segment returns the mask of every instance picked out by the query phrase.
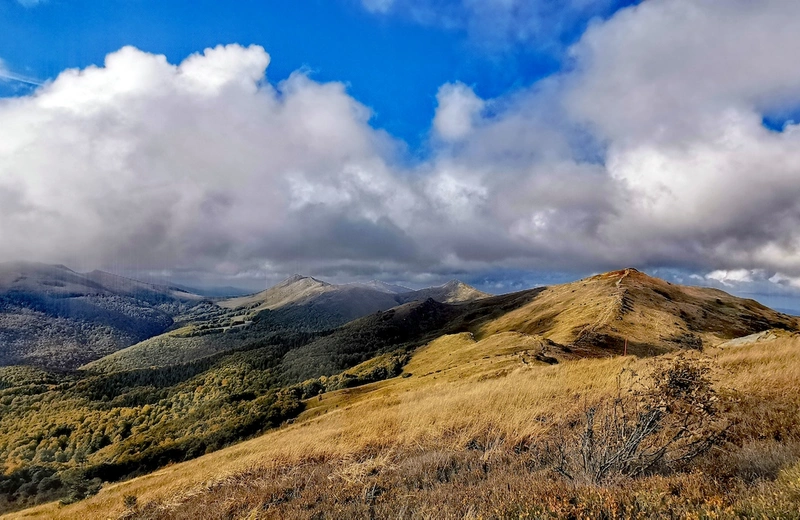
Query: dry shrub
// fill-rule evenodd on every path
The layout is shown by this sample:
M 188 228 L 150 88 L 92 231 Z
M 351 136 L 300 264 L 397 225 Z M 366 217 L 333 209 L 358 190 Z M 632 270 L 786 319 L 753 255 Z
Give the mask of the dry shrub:
M 681 468 L 720 441 L 724 426 L 715 404 L 717 399 L 712 383 L 709 364 L 693 358 L 679 356 L 668 363 L 663 363 L 644 381 L 629 371 L 624 371 L 618 381 L 618 392 L 614 398 L 586 407 L 578 429 L 563 424 L 555 433 L 556 441 L 549 447 L 556 471 L 572 482 L 598 484 L 620 477 L 637 477 L 658 471 L 665 472 Z M 626 389 L 625 379 L 631 379 Z

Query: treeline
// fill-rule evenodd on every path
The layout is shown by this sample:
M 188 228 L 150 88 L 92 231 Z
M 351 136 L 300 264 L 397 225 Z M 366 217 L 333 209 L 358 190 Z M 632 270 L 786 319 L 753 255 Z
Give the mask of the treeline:
M 220 448 L 253 435 L 295 416 L 303 409 L 297 393 L 281 390 L 271 367 L 279 361 L 263 362 L 257 367 L 247 363 L 245 353 L 236 353 L 204 370 L 202 365 L 133 374 L 114 374 L 110 376 L 92 376 L 74 381 L 65 378 L 56 384 L 43 384 L 39 381 L 12 386 L 0 391 L 0 455 L 4 461 L 0 485 L 6 511 L 53 499 L 76 500 L 97 489 L 100 482 L 117 480 L 152 470 L 165 464 L 189 459 Z M 271 351 L 278 355 L 280 348 Z

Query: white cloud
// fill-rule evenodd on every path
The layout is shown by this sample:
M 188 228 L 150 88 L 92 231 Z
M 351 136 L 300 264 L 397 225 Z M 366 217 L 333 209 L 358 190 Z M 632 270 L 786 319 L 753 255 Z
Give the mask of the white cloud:
M 728 112 L 765 111 L 797 101 L 797 92 L 800 87 L 800 70 L 790 66 L 799 37 L 795 27 L 800 15 L 800 3 L 784 0 L 767 0 L 755 3 L 748 0 L 721 2 L 710 0 L 649 0 L 637 6 L 620 11 L 608 22 L 592 26 L 572 50 L 577 68 L 569 101 L 576 117 L 590 121 L 607 137 L 628 142 L 639 139 L 650 140 L 689 141 L 718 132 L 720 119 Z
M 164 58 L 127 47 L 108 56 L 105 66 L 66 71 L 33 95 L 0 101 L 0 199 L 16 201 L 0 206 L 0 258 L 31 258 L 81 264 L 129 263 L 145 267 L 213 266 L 231 259 L 244 264 L 261 257 L 294 255 L 306 227 L 316 225 L 309 213 L 297 212 L 290 179 L 303 177 L 316 186 L 348 178 L 349 172 L 363 167 L 368 175 L 382 167 L 381 155 L 394 146 L 389 138 L 368 126 L 369 111 L 346 94 L 343 84 L 319 84 L 298 73 L 274 88 L 261 82 L 269 59 L 263 48 L 233 46 L 213 48 L 173 66 Z M 336 210 L 355 223 L 366 218 L 362 204 Z M 369 185 L 368 177 L 356 185 Z
M 800 132 L 790 124 L 783 133 L 770 132 L 762 126 L 763 113 L 800 104 L 800 74 L 792 65 L 792 49 L 800 45 L 800 34 L 794 29 L 800 17 L 800 3 L 775 0 L 755 4 L 742 0 L 722 3 L 710 1 L 652 0 L 619 13 L 607 23 L 592 27 L 572 51 L 577 70 L 566 81 L 568 93 L 564 102 L 573 118 L 589 123 L 608 146 L 606 161 L 610 176 L 628 191 L 628 203 L 618 210 L 619 221 L 608 223 L 607 229 L 614 241 L 677 243 L 684 251 L 683 260 L 713 264 L 736 263 L 799 270 L 797 258 L 800 184 Z
M 800 277 L 794 276 L 788 276 L 782 273 L 776 273 L 767 280 L 772 283 L 780 286 L 789 287 L 796 289 L 800 289 Z
M 485 105 L 484 101 L 477 96 L 471 88 L 461 83 L 442 85 L 437 94 L 437 100 L 438 104 L 433 121 L 433 126 L 439 136 L 446 140 L 455 141 L 463 138 L 472 131 L 474 122 Z
M 273 87 L 263 79 L 270 58 L 262 48 L 231 46 L 208 50 L 176 65 L 129 47 L 109 56 L 104 67 L 67 71 L 32 95 L 0 102 L 0 260 L 24 257 L 69 263 L 134 263 L 142 267 L 248 272 L 268 263 L 273 270 L 342 273 L 427 273 L 493 268 L 597 270 L 622 266 L 680 266 L 700 272 L 712 283 L 792 286 L 800 274 L 800 130 L 795 124 L 775 133 L 761 125 L 763 113 L 800 106 L 800 80 L 791 50 L 800 47 L 800 4 L 779 0 L 762 1 L 757 9 L 747 0 L 648 0 L 592 27 L 572 51 L 570 70 L 500 99 L 482 100 L 467 86 L 457 83 L 441 86 L 434 124 L 432 157 L 411 169 L 394 161 L 398 148 L 392 137 L 370 126 L 370 110 L 349 96 L 341 83 L 319 83 L 300 73 Z
M 728 286 L 735 286 L 736 284 L 754 282 L 754 274 L 752 271 L 745 269 L 735 269 L 733 270 L 715 270 L 705 275 L 705 278 L 709 280 L 713 280 Z

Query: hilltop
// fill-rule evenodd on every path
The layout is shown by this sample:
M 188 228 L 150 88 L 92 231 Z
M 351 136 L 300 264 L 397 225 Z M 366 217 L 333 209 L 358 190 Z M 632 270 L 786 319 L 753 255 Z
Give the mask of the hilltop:
M 622 352 L 627 341 L 629 354 L 652 355 L 676 349 L 695 348 L 712 345 L 720 341 L 774 328 L 795 330 L 800 322 L 797 318 L 777 312 L 753 300 L 734 297 L 718 289 L 676 285 L 630 268 L 597 275 L 575 282 L 545 288 L 534 301 L 485 325 L 480 332 L 484 336 L 504 331 L 512 331 L 532 335 L 540 335 L 560 345 L 566 345 L 582 356 Z

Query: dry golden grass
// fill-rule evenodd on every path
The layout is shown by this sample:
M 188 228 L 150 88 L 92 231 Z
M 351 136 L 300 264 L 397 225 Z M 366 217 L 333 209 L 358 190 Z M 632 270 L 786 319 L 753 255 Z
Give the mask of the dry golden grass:
M 629 344 L 628 353 L 639 355 L 658 355 L 677 348 L 697 348 L 701 340 L 706 346 L 717 344 L 723 340 L 756 332 L 772 327 L 798 328 L 797 320 L 778 313 L 751 300 L 743 300 L 715 289 L 674 285 L 631 268 L 602 274 L 571 283 L 549 287 L 530 303 L 483 325 L 476 334 L 480 339 L 502 331 L 515 331 L 528 334 L 538 334 L 564 345 L 590 346 L 580 352 L 585 356 L 620 354 L 626 339 Z
M 129 481 L 105 486 L 98 495 L 68 506 L 50 504 L 9 515 L 9 518 L 116 518 L 124 512 L 123 497 L 136 495 L 139 505 L 155 500 L 163 504 L 185 501 L 214 489 L 214 482 L 238 482 L 237 475 L 274 468 L 300 467 L 304 464 L 333 464 L 338 476 L 336 482 L 356 481 L 378 468 L 400 463 L 397 452 L 463 452 L 466 446 L 477 443 L 482 447 L 482 460 L 513 452 L 513 447 L 542 437 L 554 421 L 579 411 L 585 404 L 613 394 L 623 367 L 643 374 L 650 370 L 654 360 L 629 357 L 577 360 L 554 365 L 525 361 L 525 354 L 537 341 L 519 334 L 501 334 L 476 341 L 467 333 L 440 338 L 417 352 L 405 370 L 413 375 L 331 393 L 310 400 L 307 410 L 292 424 L 257 438 L 185 463 L 173 465 L 149 475 Z M 775 428 L 797 428 L 779 409 L 761 417 L 756 413 L 764 398 L 780 394 L 795 406 L 800 400 L 800 339 L 795 336 L 743 346 L 713 349 L 707 355 L 715 359 L 722 388 L 752 396 L 752 417 L 735 426 L 746 433 L 767 423 L 776 423 Z M 798 467 L 780 473 L 790 488 L 800 471 Z M 512 489 L 512 481 L 502 483 Z

